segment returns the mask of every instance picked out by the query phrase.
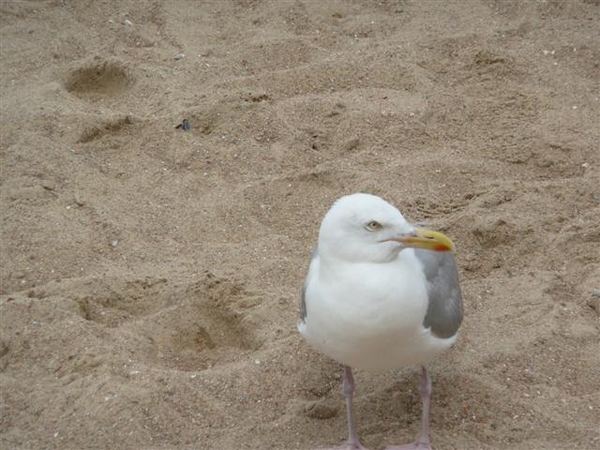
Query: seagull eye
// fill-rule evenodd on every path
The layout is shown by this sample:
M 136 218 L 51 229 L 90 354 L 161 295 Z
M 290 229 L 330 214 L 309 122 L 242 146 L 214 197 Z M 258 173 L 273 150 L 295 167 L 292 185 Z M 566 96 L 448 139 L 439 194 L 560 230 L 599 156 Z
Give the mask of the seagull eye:
M 378 222 L 374 220 L 368 222 L 365 227 L 368 231 L 376 231 L 381 229 L 382 227 L 382 225 Z

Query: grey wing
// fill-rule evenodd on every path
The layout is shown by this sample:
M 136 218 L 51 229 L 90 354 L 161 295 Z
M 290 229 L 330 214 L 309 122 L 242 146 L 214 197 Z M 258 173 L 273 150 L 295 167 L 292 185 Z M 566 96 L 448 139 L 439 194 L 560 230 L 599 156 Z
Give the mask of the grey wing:
M 301 321 L 305 321 L 307 315 L 306 302 L 305 298 L 306 288 L 308 280 L 308 276 L 307 276 L 303 285 L 301 293 L 300 310 L 300 317 Z M 317 248 L 315 248 L 312 253 L 311 256 L 309 264 L 310 269 L 310 265 L 316 257 L 317 253 Z
M 458 272 L 453 254 L 449 252 L 437 252 L 425 250 L 415 249 L 415 254 L 423 265 L 427 281 L 427 289 L 429 297 L 429 304 L 423 324 L 425 328 L 430 328 L 433 334 L 441 338 L 449 338 L 456 334 L 461 324 L 463 317 L 462 297 L 459 283 Z

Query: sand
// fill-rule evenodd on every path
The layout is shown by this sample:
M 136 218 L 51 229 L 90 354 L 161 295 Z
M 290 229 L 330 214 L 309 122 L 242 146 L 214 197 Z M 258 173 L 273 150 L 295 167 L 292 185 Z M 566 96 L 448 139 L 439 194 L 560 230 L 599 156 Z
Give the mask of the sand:
M 600 297 L 600 200 L 600 6 L 598 1 L 250 1 L 3 1 L 0 5 L 1 43 L 1 153 L 0 448 L 7 449 L 307 449 L 343 442 L 346 432 L 340 365 L 311 350 L 296 331 L 299 294 L 321 218 L 336 198 L 357 191 L 376 193 L 399 207 L 408 219 L 448 233 L 457 244 L 466 315 L 458 345 L 430 365 L 434 381 L 432 420 L 434 449 L 600 449 Z M 364 444 L 374 450 L 415 439 L 419 426 L 418 367 L 387 373 L 357 372 L 357 422 Z M 187 118 L 192 129 L 175 128 Z

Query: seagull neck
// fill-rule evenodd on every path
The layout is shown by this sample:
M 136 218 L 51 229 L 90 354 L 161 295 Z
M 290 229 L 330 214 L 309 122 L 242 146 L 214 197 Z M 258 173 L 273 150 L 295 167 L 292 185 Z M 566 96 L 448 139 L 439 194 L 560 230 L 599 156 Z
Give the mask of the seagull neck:
M 373 260 L 361 258 L 350 259 L 329 254 L 327 255 L 320 255 L 320 268 L 328 270 L 335 270 L 345 268 L 352 266 L 378 266 L 392 264 L 398 259 L 398 254 L 395 253 L 389 257 L 380 258 Z

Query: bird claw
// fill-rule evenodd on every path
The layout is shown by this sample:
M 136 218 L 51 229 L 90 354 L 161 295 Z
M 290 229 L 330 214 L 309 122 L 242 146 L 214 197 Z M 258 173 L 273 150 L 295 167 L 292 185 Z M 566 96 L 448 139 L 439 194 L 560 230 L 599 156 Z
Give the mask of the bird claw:
M 432 450 L 431 447 L 430 443 L 427 442 L 417 441 L 412 443 L 396 446 L 386 446 L 384 450 Z
M 342 445 L 334 447 L 322 448 L 316 449 L 319 450 L 370 450 L 360 444 L 361 443 L 355 444 L 347 443 Z

